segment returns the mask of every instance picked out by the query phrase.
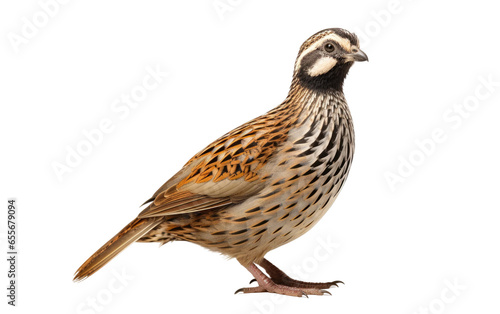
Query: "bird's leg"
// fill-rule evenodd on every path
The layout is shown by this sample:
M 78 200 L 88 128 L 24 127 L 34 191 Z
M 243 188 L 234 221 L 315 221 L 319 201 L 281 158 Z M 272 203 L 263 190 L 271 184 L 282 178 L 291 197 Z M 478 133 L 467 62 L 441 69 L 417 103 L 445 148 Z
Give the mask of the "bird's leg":
M 311 295 L 318 295 L 329 294 L 329 292 L 327 291 L 315 288 L 302 288 L 292 287 L 275 283 L 272 279 L 265 275 L 255 264 L 245 265 L 242 263 L 249 271 L 255 278 L 259 285 L 258 287 L 250 287 L 238 289 L 235 293 L 236 294 L 240 292 L 245 293 L 252 293 L 267 292 L 291 296 L 299 297 Z
M 274 283 L 291 287 L 302 288 L 330 289 L 333 286 L 338 286 L 339 283 L 345 284 L 341 281 L 323 282 L 319 283 L 313 282 L 306 282 L 293 279 L 288 276 L 282 271 L 266 259 L 264 259 L 258 264 L 263 267 Z

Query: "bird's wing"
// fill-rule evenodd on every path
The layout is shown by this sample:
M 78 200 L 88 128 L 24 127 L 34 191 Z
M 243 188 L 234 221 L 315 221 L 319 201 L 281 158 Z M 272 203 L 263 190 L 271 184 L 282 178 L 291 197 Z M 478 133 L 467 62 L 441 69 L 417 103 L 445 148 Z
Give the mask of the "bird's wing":
M 268 115 L 257 118 L 243 125 L 218 139 L 196 155 L 173 177 L 162 186 L 146 203 L 153 202 L 139 214 L 139 218 L 153 217 L 189 213 L 212 209 L 220 209 L 239 202 L 259 192 L 264 186 L 266 181 L 270 176 L 261 169 L 267 164 L 279 145 L 285 140 L 292 123 L 279 115 L 270 115 L 271 111 Z

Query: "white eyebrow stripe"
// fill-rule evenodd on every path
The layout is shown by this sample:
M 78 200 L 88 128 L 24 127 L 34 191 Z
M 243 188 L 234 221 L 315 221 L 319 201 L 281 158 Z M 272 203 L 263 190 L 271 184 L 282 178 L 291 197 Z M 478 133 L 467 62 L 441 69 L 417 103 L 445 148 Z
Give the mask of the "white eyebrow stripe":
M 311 52 L 315 50 L 319 47 L 324 44 L 325 41 L 332 40 L 339 44 L 342 48 L 348 52 L 351 52 L 351 44 L 349 40 L 338 35 L 334 33 L 330 33 L 317 42 L 316 44 L 312 45 L 302 52 L 302 54 L 297 58 L 296 62 L 295 71 L 297 71 L 300 67 L 301 62 L 304 56 Z
M 349 40 L 334 33 L 333 33 L 326 36 L 327 38 L 332 39 L 339 44 L 342 48 L 348 52 L 350 52 L 351 48 L 351 43 Z

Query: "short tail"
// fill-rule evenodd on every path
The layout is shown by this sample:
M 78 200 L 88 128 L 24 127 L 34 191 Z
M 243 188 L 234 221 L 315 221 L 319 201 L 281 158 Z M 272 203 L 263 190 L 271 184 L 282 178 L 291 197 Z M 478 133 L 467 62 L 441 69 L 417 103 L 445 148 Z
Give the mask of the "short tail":
M 85 279 L 93 274 L 106 264 L 128 246 L 142 237 L 159 224 L 163 220 L 158 218 L 152 218 L 142 219 L 136 218 L 105 244 L 83 263 L 77 271 L 76 271 L 74 279 L 76 281 L 80 281 Z

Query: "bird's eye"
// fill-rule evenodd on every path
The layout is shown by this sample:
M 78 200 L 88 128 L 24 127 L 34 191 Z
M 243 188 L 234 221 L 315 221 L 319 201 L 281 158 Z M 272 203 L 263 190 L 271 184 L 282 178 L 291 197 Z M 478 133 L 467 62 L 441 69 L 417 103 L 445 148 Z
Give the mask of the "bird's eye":
M 330 52 L 329 53 L 334 51 L 335 50 L 335 46 L 331 43 L 326 43 L 328 44 L 325 44 L 324 48 L 326 52 Z

